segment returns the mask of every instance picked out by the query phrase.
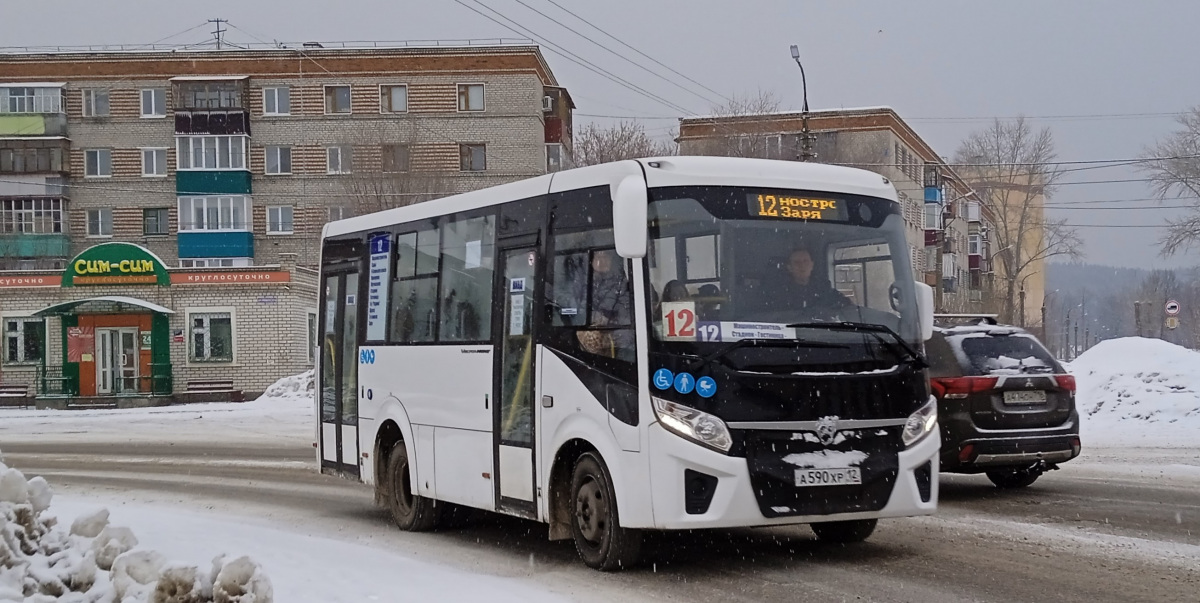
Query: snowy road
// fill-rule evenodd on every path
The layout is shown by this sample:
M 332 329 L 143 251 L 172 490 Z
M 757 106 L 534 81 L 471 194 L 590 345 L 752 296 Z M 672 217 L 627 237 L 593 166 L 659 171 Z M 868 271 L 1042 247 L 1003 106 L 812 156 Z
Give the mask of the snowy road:
M 434 534 L 399 533 L 372 504 L 369 489 L 314 473 L 311 448 L 275 432 L 256 440 L 235 429 L 208 432 L 203 438 L 172 437 L 172 445 L 143 430 L 89 430 L 85 433 L 51 430 L 36 434 L 0 433 L 6 459 L 30 475 L 43 475 L 63 494 L 132 504 L 175 505 L 191 510 L 253 517 L 267 525 L 307 535 L 365 544 L 387 552 L 488 575 L 521 579 L 553 594 L 577 601 L 785 601 L 789 600 L 834 601 L 1197 601 L 1200 579 L 1200 452 L 1183 450 L 1095 450 L 1021 492 L 1000 492 L 980 477 L 948 477 L 943 482 L 941 511 L 936 517 L 886 521 L 867 544 L 846 548 L 818 545 L 806 528 L 724 531 L 654 536 L 645 570 L 603 575 L 582 567 L 569 543 L 548 543 L 543 526 L 514 519 L 490 518 L 465 527 Z

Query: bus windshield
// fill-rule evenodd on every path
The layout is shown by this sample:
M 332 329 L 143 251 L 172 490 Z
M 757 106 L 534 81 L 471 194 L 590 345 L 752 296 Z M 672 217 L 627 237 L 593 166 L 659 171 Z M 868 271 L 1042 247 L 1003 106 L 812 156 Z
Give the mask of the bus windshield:
M 730 187 L 678 187 L 652 189 L 649 210 L 651 248 L 648 260 L 648 301 L 653 342 L 692 342 L 676 351 L 704 355 L 707 343 L 764 340 L 816 341 L 831 344 L 845 343 L 862 349 L 865 339 L 883 344 L 888 338 L 866 337 L 865 327 L 885 327 L 904 342 L 918 343 L 919 333 L 915 294 L 902 216 L 897 203 L 885 199 L 823 192 Z M 830 328 L 831 323 L 856 323 L 865 329 Z

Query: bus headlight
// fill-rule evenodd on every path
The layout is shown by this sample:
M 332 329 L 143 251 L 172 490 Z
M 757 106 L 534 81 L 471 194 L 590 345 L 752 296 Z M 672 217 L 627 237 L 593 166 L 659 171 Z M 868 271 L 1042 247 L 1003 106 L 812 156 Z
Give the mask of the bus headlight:
M 936 398 L 930 397 L 929 402 L 913 413 L 907 419 L 902 434 L 902 441 L 906 447 L 915 444 L 931 432 L 937 426 L 937 403 Z
M 700 444 L 722 452 L 728 452 L 732 445 L 732 437 L 724 421 L 713 415 L 676 403 L 652 396 L 653 406 L 659 422 L 669 431 Z

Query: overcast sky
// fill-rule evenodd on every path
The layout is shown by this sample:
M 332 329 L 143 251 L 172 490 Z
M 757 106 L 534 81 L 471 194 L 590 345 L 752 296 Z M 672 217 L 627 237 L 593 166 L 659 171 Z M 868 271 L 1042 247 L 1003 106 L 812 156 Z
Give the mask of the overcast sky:
M 534 33 L 664 99 L 673 107 L 628 90 L 546 49 L 547 59 L 561 84 L 569 88 L 577 104 L 577 126 L 590 120 L 613 121 L 591 115 L 648 117 L 648 129 L 664 135 L 683 111 L 704 114 L 720 97 L 641 58 L 555 6 L 555 2 L 688 77 L 725 96 L 768 90 L 780 95 L 786 108 L 800 107 L 800 75 L 789 54 L 789 44 L 799 44 L 808 78 L 810 107 L 814 109 L 886 105 L 895 108 L 942 156 L 952 156 L 960 140 L 995 117 L 1025 115 L 1053 131 L 1061 161 L 1133 158 L 1176 127 L 1172 115 L 1199 104 L 1200 3 L 1193 0 L 1011 0 L 988 2 L 917 0 L 867 2 L 768 0 L 611 0 L 584 2 L 568 0 L 481 0 Z M 92 2 L 41 0 L 33 2 L 3 1 L 0 46 L 146 43 L 164 38 L 218 16 L 231 21 L 230 41 L 284 41 L 409 40 L 519 37 L 454 0 L 420 1 L 374 0 L 212 0 L 202 3 L 131 0 Z M 1087 210 L 1055 209 L 1052 214 L 1082 225 L 1108 225 L 1122 228 L 1080 227 L 1087 243 L 1085 261 L 1133 267 L 1171 267 L 1200 264 L 1200 253 L 1161 259 L 1155 242 L 1162 229 L 1127 226 L 1157 226 L 1173 211 L 1157 207 L 1145 182 L 1064 185 L 1051 203 Z M 527 8 L 522 2 L 629 56 L 699 93 L 699 97 L 631 65 Z M 1075 171 L 1067 181 L 1144 179 L 1129 167 Z M 206 25 L 167 41 L 192 44 L 209 37 Z M 1112 204 L 1080 204 L 1076 201 L 1131 199 Z M 461 0 L 486 13 L 475 0 Z M 1100 210 L 1106 206 L 1142 208 Z

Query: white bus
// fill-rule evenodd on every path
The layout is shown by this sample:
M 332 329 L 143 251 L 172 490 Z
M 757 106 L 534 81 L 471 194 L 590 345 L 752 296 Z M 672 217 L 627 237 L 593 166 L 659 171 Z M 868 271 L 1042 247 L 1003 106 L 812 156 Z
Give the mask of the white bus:
M 896 190 L 881 175 L 848 168 L 792 162 L 704 157 L 668 157 L 591 166 L 331 223 L 323 229 L 318 455 L 322 470 L 374 484 L 377 498 L 403 530 L 428 530 L 454 504 L 548 522 L 550 539 L 573 539 L 586 565 L 612 570 L 638 561 L 642 531 L 808 524 L 821 540 L 848 542 L 868 538 L 879 518 L 930 514 L 936 510 L 939 444 L 935 404 L 929 394 L 922 349 L 932 330 L 932 292 L 914 280 Z

